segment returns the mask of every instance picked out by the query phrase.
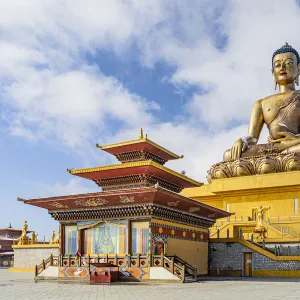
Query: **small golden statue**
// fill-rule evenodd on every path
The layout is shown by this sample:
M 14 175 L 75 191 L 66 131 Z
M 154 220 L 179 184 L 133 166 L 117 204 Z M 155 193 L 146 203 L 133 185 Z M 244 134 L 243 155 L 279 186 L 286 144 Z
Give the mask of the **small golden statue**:
M 255 227 L 254 230 L 255 233 L 259 233 L 260 238 L 261 237 L 265 237 L 266 229 L 263 225 L 263 213 L 269 209 L 271 208 L 269 206 L 265 207 L 261 207 L 263 206 L 261 205 L 258 207 L 253 208 L 254 211 L 256 211 L 256 218 L 257 222 Z
M 259 100 L 254 104 L 250 120 L 248 135 L 240 138 L 234 143 L 233 147 L 225 152 L 223 157 L 224 161 L 212 166 L 208 173 L 208 180 L 217 178 L 221 178 L 250 175 L 271 173 L 300 170 L 300 91 L 295 89 L 295 85 L 299 85 L 300 65 L 300 58 L 298 52 L 292 47 L 286 43 L 286 44 L 274 52 L 272 58 L 272 73 L 275 89 L 279 86 L 279 93 Z M 257 144 L 264 124 L 266 124 L 269 131 L 268 144 Z
M 51 244 L 54 244 L 55 242 L 55 231 L 52 231 L 51 238 Z
M 28 225 L 27 226 L 27 221 L 25 220 L 23 224 L 22 229 L 21 237 L 26 237 L 27 233 Z
M 58 227 L 57 237 L 56 238 L 54 243 L 57 244 L 59 244 L 60 236 L 60 227 Z
M 28 236 L 27 238 L 27 230 L 28 228 L 27 221 L 25 220 L 22 227 L 22 232 L 20 238 L 18 240 L 18 245 L 25 245 L 30 243 L 30 240 Z
M 34 231 L 32 233 L 31 244 L 36 244 L 36 235 Z

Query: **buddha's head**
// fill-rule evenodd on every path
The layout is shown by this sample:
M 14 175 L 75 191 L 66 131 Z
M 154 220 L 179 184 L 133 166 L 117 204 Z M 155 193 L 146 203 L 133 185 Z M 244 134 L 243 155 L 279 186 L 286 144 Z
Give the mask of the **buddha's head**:
M 300 58 L 298 52 L 292 47 L 286 43 L 286 44 L 274 52 L 272 59 L 272 72 L 273 78 L 275 82 L 275 90 L 277 84 L 282 85 L 286 85 L 295 83 L 299 85 L 298 81 L 300 73 Z

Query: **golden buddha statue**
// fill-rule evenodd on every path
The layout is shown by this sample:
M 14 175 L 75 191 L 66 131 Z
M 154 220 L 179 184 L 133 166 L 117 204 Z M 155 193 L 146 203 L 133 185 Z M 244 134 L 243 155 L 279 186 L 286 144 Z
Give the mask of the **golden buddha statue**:
M 21 236 L 18 239 L 18 245 L 24 245 L 29 244 L 30 240 L 27 236 L 27 232 L 28 228 L 27 221 L 24 221 L 22 228 Z
M 295 90 L 295 85 L 299 85 L 300 65 L 300 57 L 296 50 L 286 43 L 286 44 L 274 52 L 272 59 L 272 74 L 276 90 L 278 85 L 280 90 L 277 94 L 258 100 L 253 107 L 249 125 L 248 136 L 240 138 L 234 143 L 233 147 L 225 152 L 223 157 L 224 161 L 211 167 L 208 175 L 208 179 L 260 174 L 289 171 L 296 170 L 300 170 L 300 91 Z M 268 127 L 269 133 L 268 144 L 257 144 L 264 124 Z
M 21 237 L 26 237 L 27 235 L 27 233 L 28 227 L 26 219 L 23 224 L 22 229 Z

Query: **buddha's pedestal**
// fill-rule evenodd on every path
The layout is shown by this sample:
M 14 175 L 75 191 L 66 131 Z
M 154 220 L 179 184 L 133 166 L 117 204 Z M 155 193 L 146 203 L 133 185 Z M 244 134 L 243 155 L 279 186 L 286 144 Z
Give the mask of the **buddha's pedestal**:
M 263 155 L 241 158 L 237 160 L 229 161 L 225 161 L 215 164 L 209 169 L 207 177 L 208 182 L 211 182 L 212 179 L 216 179 L 236 177 L 267 174 L 284 172 L 295 171 L 300 171 L 300 153 L 296 153 L 284 154 L 273 154 Z
M 216 224 L 210 228 L 210 238 L 228 238 L 239 237 L 241 232 L 245 240 L 252 240 L 252 234 L 255 241 L 263 240 L 260 236 L 261 230 L 254 230 L 258 225 L 260 217 L 262 226 L 267 230 L 263 232 L 265 242 L 282 243 L 300 243 L 300 171 L 294 171 L 292 172 L 286 172 L 228 178 L 214 179 L 208 184 L 195 188 L 184 189 L 182 192 L 183 195 L 197 200 L 201 202 L 232 213 L 230 217 L 218 220 Z

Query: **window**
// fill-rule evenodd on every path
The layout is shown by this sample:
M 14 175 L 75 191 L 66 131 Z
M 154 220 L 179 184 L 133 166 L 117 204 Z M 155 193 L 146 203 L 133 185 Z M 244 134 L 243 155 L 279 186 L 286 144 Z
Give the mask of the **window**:
M 77 244 L 77 237 L 78 239 L 77 232 L 77 226 L 75 225 L 66 225 L 65 228 L 65 254 L 76 254 L 78 245 Z
M 147 253 L 149 250 L 149 222 L 147 221 L 132 221 L 131 226 L 132 246 L 132 253 Z
M 127 246 L 127 238 L 128 234 L 127 225 L 126 221 L 112 221 L 108 222 L 104 222 L 94 227 L 85 230 L 83 235 L 84 239 L 83 244 L 83 250 L 84 254 L 124 254 L 128 253 Z
M 298 214 L 298 198 L 295 198 L 294 201 L 294 214 Z

